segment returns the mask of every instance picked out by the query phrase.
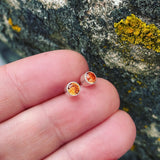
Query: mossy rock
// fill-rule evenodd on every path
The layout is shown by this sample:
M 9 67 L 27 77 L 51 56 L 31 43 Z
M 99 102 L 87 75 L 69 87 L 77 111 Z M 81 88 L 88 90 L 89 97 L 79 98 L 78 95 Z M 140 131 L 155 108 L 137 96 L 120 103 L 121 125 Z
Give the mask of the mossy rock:
M 119 92 L 121 100 L 121 108 L 129 113 L 135 121 L 137 128 L 137 137 L 134 147 L 125 156 L 120 159 L 125 160 L 125 159 L 144 160 L 156 160 L 160 159 L 160 103 L 160 53 L 151 48 L 149 49 L 140 44 L 130 43 L 122 40 L 115 31 L 114 24 L 119 22 L 121 19 L 125 19 L 132 14 L 133 14 L 143 22 L 148 25 L 154 24 L 160 31 L 160 20 L 159 22 L 160 5 L 159 0 L 134 0 L 124 1 L 116 6 L 112 0 L 97 0 L 93 1 L 85 0 L 80 1 L 76 0 L 56 0 L 52 1 L 42 0 L 13 0 L 4 0 L 0 2 L 0 40 L 15 51 L 15 55 L 9 55 L 9 57 L 23 58 L 24 57 L 51 50 L 60 49 L 71 49 L 79 52 L 86 57 L 91 70 L 93 70 L 99 76 L 109 80 L 116 86 Z M 3 51 L 3 56 L 7 57 L 7 53 Z M 13 58 L 7 60 L 9 61 L 13 60 Z

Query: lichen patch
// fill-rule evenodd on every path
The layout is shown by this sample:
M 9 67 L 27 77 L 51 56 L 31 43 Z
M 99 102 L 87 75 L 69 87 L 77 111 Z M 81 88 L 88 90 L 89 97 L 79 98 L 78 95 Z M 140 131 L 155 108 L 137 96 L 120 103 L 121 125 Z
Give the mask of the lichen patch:
M 20 3 L 16 0 L 6 0 L 6 1 L 9 5 L 14 7 L 16 9 L 20 9 Z
M 123 0 L 114 0 L 115 5 L 119 5 L 119 3 L 123 2 L 121 1 Z
M 118 36 L 120 36 L 122 41 L 126 41 L 132 44 L 140 44 L 147 48 L 147 49 L 151 49 L 157 52 L 160 52 L 160 30 L 154 25 L 156 24 L 150 24 L 148 25 L 140 19 L 133 14 L 132 14 L 125 19 L 121 19 L 121 21 L 117 23 L 114 23 L 115 30 Z M 141 60 L 144 61 L 144 59 Z
M 21 31 L 21 27 L 17 26 L 19 25 L 14 25 L 11 18 L 9 18 L 8 21 L 9 25 L 11 26 L 14 31 L 19 32 Z
M 46 8 L 47 9 L 57 9 L 61 8 L 65 6 L 67 6 L 68 2 L 68 0 L 39 0 L 39 2 L 41 2 Z
M 159 133 L 157 126 L 156 128 L 156 123 L 151 123 L 151 125 L 143 130 L 142 131 L 146 133 L 148 136 L 148 137 L 159 138 L 160 136 L 160 131 Z

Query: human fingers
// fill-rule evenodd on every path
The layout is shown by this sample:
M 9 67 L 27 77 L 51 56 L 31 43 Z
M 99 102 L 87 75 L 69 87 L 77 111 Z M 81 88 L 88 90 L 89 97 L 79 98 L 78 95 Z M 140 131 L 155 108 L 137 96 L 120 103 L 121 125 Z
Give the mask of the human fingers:
M 88 66 L 86 60 L 81 55 L 76 52 L 68 50 L 59 50 L 55 51 L 47 52 L 20 60 L 4 66 L 0 67 L 0 122 L 4 121 L 28 108 L 43 102 L 60 94 L 64 93 L 64 86 L 70 81 L 79 81 L 81 74 L 88 70 Z
M 65 94 L 61 95 L 39 105 L 29 109 L 21 113 L 15 117 L 1 124 L 0 129 L 0 156 L 4 160 L 10 160 L 10 156 L 12 159 L 29 160 L 37 160 L 41 159 L 45 157 L 56 150 L 65 143 L 66 143 L 81 135 L 83 133 L 94 127 L 105 120 L 105 119 L 118 110 L 119 106 L 119 97 L 117 92 L 113 85 L 109 82 L 105 80 L 97 78 L 98 79 L 95 85 L 91 87 L 81 87 L 81 93 L 76 97 L 69 97 Z
M 108 119 L 98 126 L 97 126 L 81 136 L 67 144 L 63 146 L 58 150 L 46 158 L 45 160 L 78 160 L 76 159 L 83 160 L 116 160 L 118 159 L 130 149 L 135 139 L 136 133 L 136 129 L 134 124 L 133 121 L 128 114 L 122 111 L 118 111 L 115 113 Z

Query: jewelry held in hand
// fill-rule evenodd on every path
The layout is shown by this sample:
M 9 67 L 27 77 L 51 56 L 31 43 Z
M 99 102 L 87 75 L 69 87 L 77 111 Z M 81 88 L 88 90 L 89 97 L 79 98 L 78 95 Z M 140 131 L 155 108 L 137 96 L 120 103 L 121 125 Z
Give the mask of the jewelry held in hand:
M 80 80 L 82 85 L 85 86 L 90 86 L 96 83 L 96 77 L 95 73 L 94 73 L 90 71 L 87 72 L 82 75 Z
M 73 82 L 69 82 L 66 86 L 65 91 L 67 94 L 67 95 L 72 96 L 77 96 L 80 92 L 80 86 L 77 82 L 71 81 Z

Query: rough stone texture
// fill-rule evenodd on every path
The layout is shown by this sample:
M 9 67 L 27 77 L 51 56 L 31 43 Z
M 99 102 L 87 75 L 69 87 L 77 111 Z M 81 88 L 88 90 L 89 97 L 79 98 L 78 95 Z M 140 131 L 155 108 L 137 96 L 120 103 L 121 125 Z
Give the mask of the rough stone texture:
M 114 28 L 114 23 L 124 18 L 132 13 L 134 14 L 148 24 L 154 23 L 160 30 L 160 0 L 124 0 L 118 6 L 111 0 L 36 0 L 2 0 L 0 3 L 0 40 L 7 44 L 11 48 L 16 51 L 17 58 L 24 57 L 46 51 L 65 48 L 76 50 L 86 57 L 91 70 L 95 71 L 98 76 L 108 79 L 117 87 L 121 98 L 121 108 L 129 113 L 135 121 L 137 128 L 137 137 L 134 147 L 120 160 L 156 160 L 160 159 L 160 91 L 160 54 L 152 50 L 149 50 L 140 45 L 137 45 L 122 43 L 116 34 Z M 21 29 L 20 33 L 7 22 L 10 17 L 14 26 L 22 28 Z M 7 54 L 3 53 L 3 55 L 7 57 Z

